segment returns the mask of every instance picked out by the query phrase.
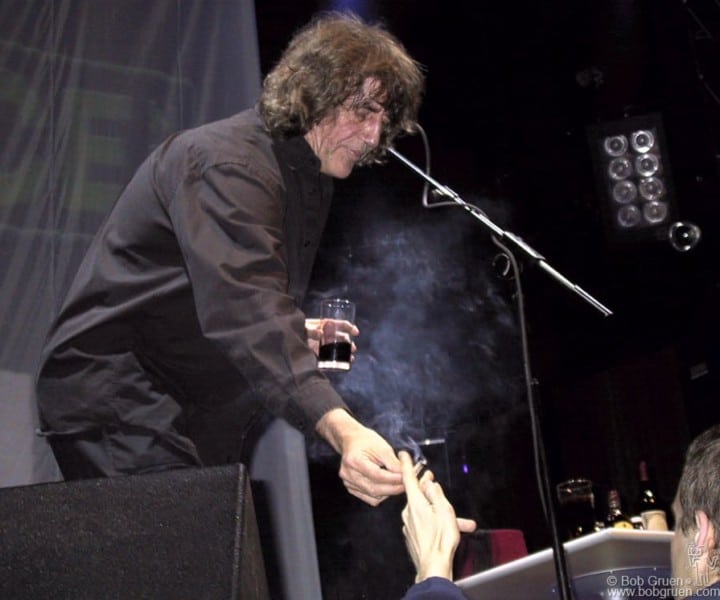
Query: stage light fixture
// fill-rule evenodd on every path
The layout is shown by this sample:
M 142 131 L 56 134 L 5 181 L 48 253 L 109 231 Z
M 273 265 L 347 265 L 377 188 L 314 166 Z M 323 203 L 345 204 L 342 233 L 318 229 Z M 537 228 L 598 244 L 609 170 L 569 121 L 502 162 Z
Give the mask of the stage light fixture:
M 621 227 L 630 228 L 637 226 L 642 221 L 642 215 L 639 208 L 633 204 L 620 207 L 617 212 L 617 221 Z
M 627 152 L 628 144 L 627 138 L 623 135 L 607 136 L 603 142 L 604 148 L 608 155 L 615 157 L 622 156 Z
M 637 197 L 638 192 L 636 185 L 631 181 L 623 180 L 616 183 L 613 187 L 612 195 L 614 200 L 621 204 L 625 204 L 629 202 L 633 202 Z
M 635 168 L 638 174 L 642 177 L 650 177 L 659 171 L 660 164 L 659 159 L 656 154 L 649 153 L 647 154 L 642 154 L 635 159 Z
M 588 131 L 598 188 L 603 202 L 603 210 L 608 231 L 612 238 L 625 240 L 636 239 L 668 239 L 668 230 L 674 216 L 675 201 L 668 157 L 661 118 L 658 114 L 631 117 L 590 127 Z
M 617 181 L 627 179 L 632 173 L 632 163 L 625 157 L 618 157 L 612 159 L 609 164 L 608 171 L 610 178 Z
M 655 136 L 652 131 L 643 130 L 633 131 L 631 138 L 632 149 L 639 153 L 647 153 L 655 144 Z

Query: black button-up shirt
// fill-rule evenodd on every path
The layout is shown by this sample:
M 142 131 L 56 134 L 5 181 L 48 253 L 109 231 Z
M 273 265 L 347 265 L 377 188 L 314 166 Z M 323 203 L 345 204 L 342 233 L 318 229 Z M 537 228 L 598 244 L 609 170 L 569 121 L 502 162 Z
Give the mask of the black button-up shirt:
M 260 404 L 306 433 L 328 409 L 346 406 L 317 367 L 316 358 L 307 345 L 301 306 L 333 193 L 331 179 L 320 173 L 320 162 L 303 137 L 272 140 L 254 108 L 226 119 L 171 136 L 149 156 L 123 191 L 91 245 L 46 342 L 38 384 L 38 399 L 42 428 L 49 433 L 73 433 L 101 426 L 123 424 L 158 430 L 178 428 L 184 410 L 196 404 L 227 403 L 229 398 Z

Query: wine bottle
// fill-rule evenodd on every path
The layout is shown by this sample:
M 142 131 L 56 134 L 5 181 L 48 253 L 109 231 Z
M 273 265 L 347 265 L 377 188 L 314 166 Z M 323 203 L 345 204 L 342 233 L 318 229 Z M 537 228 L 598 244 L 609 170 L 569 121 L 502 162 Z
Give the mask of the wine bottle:
M 623 513 L 621 503 L 620 496 L 618 490 L 613 489 L 608 492 L 608 512 L 605 521 L 606 528 L 619 528 L 632 529 L 634 528 L 632 523 L 630 517 Z
M 664 503 L 660 499 L 652 483 L 649 475 L 647 463 L 643 460 L 639 464 L 638 468 L 639 472 L 639 490 L 637 502 L 637 512 L 642 518 L 643 528 L 647 530 L 664 531 L 668 531 L 667 516 Z

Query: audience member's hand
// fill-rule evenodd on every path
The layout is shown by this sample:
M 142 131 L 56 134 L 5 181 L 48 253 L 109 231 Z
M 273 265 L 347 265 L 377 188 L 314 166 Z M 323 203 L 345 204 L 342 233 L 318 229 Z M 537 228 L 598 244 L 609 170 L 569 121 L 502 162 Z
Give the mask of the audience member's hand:
M 348 492 L 372 506 L 376 506 L 389 496 L 399 494 L 404 491 L 402 480 L 400 463 L 394 451 L 387 441 L 375 431 L 364 426 L 343 409 L 335 409 L 330 411 L 319 420 L 317 428 L 318 433 L 329 442 L 342 456 L 339 474 Z
M 467 519 L 458 519 L 452 506 L 445 496 L 439 483 L 435 482 L 432 472 L 427 469 L 419 481 L 411 458 L 407 452 L 401 451 L 399 456 L 402 467 L 402 477 L 407 497 L 407 504 L 402 512 L 403 530 L 408 550 L 417 571 L 416 582 L 420 582 L 429 577 L 436 576 L 452 580 L 452 564 L 455 552 L 460 540 L 460 532 L 473 532 L 477 526 L 474 521 Z

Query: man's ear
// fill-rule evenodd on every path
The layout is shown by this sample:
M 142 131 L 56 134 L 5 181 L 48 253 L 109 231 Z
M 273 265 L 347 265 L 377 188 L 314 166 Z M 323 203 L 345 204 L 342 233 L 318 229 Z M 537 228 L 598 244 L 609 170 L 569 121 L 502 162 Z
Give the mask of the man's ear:
M 694 538 L 695 545 L 702 548 L 704 552 L 715 550 L 718 542 L 716 529 L 712 522 L 704 511 L 700 510 L 695 511 L 695 524 L 696 528 L 695 539 Z

